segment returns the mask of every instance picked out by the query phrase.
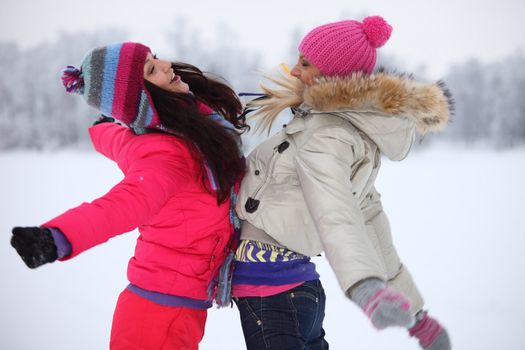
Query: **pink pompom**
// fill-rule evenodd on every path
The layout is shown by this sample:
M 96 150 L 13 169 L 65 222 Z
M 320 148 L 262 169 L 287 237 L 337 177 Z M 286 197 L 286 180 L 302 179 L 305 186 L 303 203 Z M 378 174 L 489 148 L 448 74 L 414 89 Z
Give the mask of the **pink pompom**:
M 363 29 L 370 43 L 374 48 L 378 48 L 384 45 L 389 38 L 392 32 L 392 28 L 382 17 L 378 16 L 368 16 L 363 21 Z
M 82 71 L 72 66 L 68 66 L 63 72 L 61 79 L 64 86 L 69 94 L 70 93 L 83 94 L 84 90 L 84 81 Z

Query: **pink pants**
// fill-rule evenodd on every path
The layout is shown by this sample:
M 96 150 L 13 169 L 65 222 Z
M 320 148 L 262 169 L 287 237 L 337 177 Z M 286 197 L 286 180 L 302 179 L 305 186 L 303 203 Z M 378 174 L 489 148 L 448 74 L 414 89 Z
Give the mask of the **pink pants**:
M 185 307 L 163 306 L 150 301 L 135 294 L 126 289 L 119 296 L 114 314 L 111 332 L 110 349 L 115 350 L 188 350 L 198 349 L 198 345 L 203 336 L 207 315 L 207 310 L 197 310 Z

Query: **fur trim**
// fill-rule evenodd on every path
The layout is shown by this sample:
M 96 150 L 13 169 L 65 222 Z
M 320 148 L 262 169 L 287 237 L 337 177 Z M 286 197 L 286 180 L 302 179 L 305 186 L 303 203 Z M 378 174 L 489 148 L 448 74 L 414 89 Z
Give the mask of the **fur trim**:
M 447 125 L 449 118 L 453 111 L 453 101 L 449 92 L 442 81 L 432 84 L 415 82 L 410 75 L 402 74 L 390 74 L 383 71 L 379 71 L 369 76 L 357 73 L 347 77 L 318 77 L 315 84 L 311 86 L 306 86 L 299 80 L 289 75 L 283 75 L 278 78 L 266 78 L 278 86 L 275 90 L 261 84 L 265 97 L 250 102 L 247 107 L 256 109 L 253 117 L 259 118 L 255 130 L 270 128 L 278 114 L 287 107 L 296 107 L 304 102 L 315 110 L 324 112 L 342 110 L 351 110 L 376 111 L 393 117 L 410 118 L 415 122 L 419 132 L 423 134 L 439 131 Z

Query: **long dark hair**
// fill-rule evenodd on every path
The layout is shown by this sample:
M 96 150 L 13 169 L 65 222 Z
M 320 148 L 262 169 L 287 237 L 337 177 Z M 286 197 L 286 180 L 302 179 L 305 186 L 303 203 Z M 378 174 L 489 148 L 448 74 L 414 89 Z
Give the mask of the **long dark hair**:
M 244 162 L 241 156 L 237 141 L 239 134 L 248 128 L 244 117 L 239 117 L 242 109 L 242 105 L 234 91 L 227 85 L 217 79 L 209 78 L 200 70 L 196 67 L 185 63 L 172 63 L 173 70 L 178 75 L 189 85 L 192 94 L 176 93 L 167 91 L 147 81 L 144 82 L 147 89 L 150 94 L 162 124 L 184 138 L 193 154 L 199 160 L 201 181 L 205 189 L 211 191 L 205 169 L 204 161 L 214 175 L 217 188 L 216 194 L 218 203 L 222 203 L 229 197 L 231 187 L 238 176 L 244 172 Z M 202 102 L 221 115 L 235 127 L 235 131 L 225 129 L 221 124 L 203 115 L 198 109 L 197 100 Z

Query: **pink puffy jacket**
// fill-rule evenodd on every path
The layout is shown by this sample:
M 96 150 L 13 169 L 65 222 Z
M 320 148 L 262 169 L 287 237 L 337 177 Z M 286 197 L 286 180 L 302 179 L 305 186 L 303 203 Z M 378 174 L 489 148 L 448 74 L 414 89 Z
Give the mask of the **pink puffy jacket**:
M 116 162 L 125 175 L 124 179 L 103 196 L 90 203 L 84 203 L 41 225 L 57 228 L 64 233 L 72 246 L 72 253 L 63 260 L 71 258 L 90 248 L 106 241 L 112 237 L 138 228 L 140 235 L 137 240 L 135 255 L 130 259 L 128 267 L 128 278 L 130 282 L 144 289 L 157 292 L 203 300 L 207 298 L 207 286 L 225 257 L 225 247 L 230 239 L 229 200 L 218 206 L 216 197 L 205 191 L 199 177 L 199 165 L 182 140 L 168 134 L 154 133 L 137 136 L 127 128 L 111 123 L 103 123 L 90 128 L 91 139 L 96 150 Z

